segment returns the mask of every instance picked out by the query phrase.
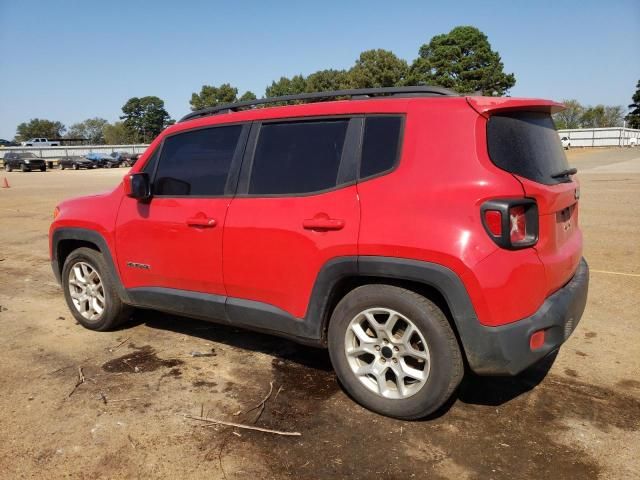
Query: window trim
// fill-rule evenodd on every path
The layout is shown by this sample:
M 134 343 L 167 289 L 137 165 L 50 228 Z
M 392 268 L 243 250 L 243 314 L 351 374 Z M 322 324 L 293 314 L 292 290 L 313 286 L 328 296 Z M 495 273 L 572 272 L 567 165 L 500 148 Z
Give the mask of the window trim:
M 242 121 L 211 125 L 206 125 L 182 130 L 168 134 L 163 137 L 162 141 L 153 154 L 158 153 L 158 159 L 150 177 L 151 188 L 153 192 L 153 185 L 156 180 L 157 174 L 165 144 L 166 139 L 179 135 L 205 129 L 212 129 L 233 126 L 242 126 L 237 144 L 231 160 L 223 194 L 219 195 L 167 195 L 153 194 L 151 199 L 158 198 L 191 198 L 195 199 L 212 198 L 230 198 L 234 197 L 238 181 L 242 161 L 247 144 L 247 140 L 252 122 Z
M 355 185 L 359 168 L 363 122 L 364 114 L 347 114 L 345 115 L 326 115 L 267 119 L 253 122 L 242 163 L 236 198 L 277 198 L 317 196 L 323 194 L 350 186 Z M 311 192 L 296 193 L 250 194 L 249 187 L 258 140 L 263 125 L 286 123 L 299 123 L 319 121 L 330 121 L 333 120 L 348 120 L 343 148 L 338 169 L 338 177 L 334 186 L 324 189 Z
M 399 167 L 401 159 L 403 155 L 406 123 L 406 114 L 402 113 L 377 113 L 375 114 L 368 114 L 364 116 L 364 120 L 362 128 L 360 143 L 360 148 L 358 154 L 357 179 L 357 183 L 361 183 L 387 175 L 395 171 Z M 364 177 L 360 176 L 362 161 L 362 154 L 364 143 L 364 131 L 366 119 L 372 117 L 400 117 L 401 123 L 398 138 L 398 144 L 395 159 L 391 167 L 383 171 Z

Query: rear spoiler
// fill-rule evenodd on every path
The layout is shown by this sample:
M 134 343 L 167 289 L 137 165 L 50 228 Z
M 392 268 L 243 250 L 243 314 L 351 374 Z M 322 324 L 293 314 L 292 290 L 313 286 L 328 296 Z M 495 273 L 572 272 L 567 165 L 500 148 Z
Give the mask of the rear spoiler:
M 564 105 L 554 101 L 539 99 L 499 97 L 466 97 L 466 101 L 476 112 L 485 117 L 489 117 L 492 113 L 514 110 L 541 111 L 547 112 L 554 114 L 565 109 Z

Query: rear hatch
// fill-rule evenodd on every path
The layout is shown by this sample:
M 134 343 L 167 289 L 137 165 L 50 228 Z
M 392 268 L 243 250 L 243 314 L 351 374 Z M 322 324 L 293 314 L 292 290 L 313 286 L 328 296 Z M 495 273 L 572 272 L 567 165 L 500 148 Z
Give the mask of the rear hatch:
M 487 143 L 490 159 L 498 167 L 512 174 L 522 185 L 525 196 L 536 200 L 539 213 L 539 238 L 534 247 L 545 268 L 549 295 L 563 286 L 572 278 L 579 264 L 582 253 L 582 235 L 578 226 L 578 211 L 579 185 L 568 163 L 551 115 L 558 105 L 549 103 L 540 105 L 532 102 L 528 105 L 512 105 L 516 108 L 502 108 L 484 113 L 488 114 L 487 131 Z M 510 99 L 504 99 L 507 106 Z

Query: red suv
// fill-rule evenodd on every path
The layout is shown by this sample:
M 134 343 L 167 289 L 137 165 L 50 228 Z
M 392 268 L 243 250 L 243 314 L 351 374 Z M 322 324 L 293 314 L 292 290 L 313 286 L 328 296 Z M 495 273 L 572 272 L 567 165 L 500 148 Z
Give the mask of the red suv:
M 306 94 L 238 103 L 194 112 L 162 133 L 113 192 L 66 201 L 56 207 L 50 231 L 50 251 L 53 269 L 74 317 L 93 331 L 111 329 L 130 317 L 131 307 L 149 308 L 281 335 L 305 344 L 327 347 L 339 379 L 351 396 L 371 410 L 398 418 L 415 419 L 432 413 L 450 397 L 462 379 L 465 365 L 481 375 L 515 375 L 560 347 L 576 327 L 585 307 L 589 273 L 582 255 L 582 235 L 578 226 L 579 186 L 568 163 L 550 115 L 563 106 L 547 100 L 461 96 L 436 87 L 408 87 Z M 293 101 L 299 104 L 256 109 L 261 104 Z

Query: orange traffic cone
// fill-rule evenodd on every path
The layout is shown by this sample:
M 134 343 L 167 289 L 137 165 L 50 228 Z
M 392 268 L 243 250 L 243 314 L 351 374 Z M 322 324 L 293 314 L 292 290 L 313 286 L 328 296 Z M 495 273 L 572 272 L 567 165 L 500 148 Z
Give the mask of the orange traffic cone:
M 6 177 L 5 177 L 3 181 L 2 188 L 10 188 L 10 186 Z

